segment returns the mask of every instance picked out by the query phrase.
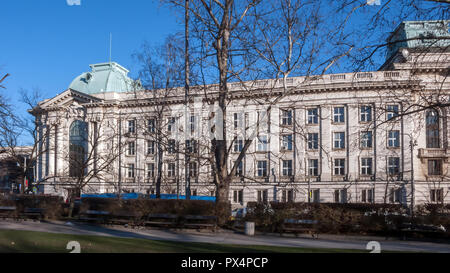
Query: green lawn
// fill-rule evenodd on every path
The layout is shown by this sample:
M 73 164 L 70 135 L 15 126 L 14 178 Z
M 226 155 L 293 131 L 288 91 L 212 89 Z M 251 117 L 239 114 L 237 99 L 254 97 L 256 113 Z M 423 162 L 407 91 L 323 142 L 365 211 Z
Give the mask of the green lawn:
M 268 246 L 254 246 L 215 244 L 203 243 L 190 243 L 139 239 L 93 236 L 59 234 L 25 231 L 20 231 L 0 230 L 0 253 L 67 253 L 71 251 L 66 249 L 67 243 L 71 241 L 76 241 L 80 243 L 82 253 L 267 253 L 273 252 L 296 253 L 338 253 L 369 252 L 358 250 L 326 249 L 301 248 Z

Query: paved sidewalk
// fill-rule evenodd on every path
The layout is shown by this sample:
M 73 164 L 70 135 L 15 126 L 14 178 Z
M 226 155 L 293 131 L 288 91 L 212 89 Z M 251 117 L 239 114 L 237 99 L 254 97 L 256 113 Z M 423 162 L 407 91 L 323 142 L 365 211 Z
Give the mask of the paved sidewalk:
M 258 235 L 251 237 L 230 231 L 210 232 L 203 232 L 179 230 L 146 229 L 142 228 L 136 229 L 119 226 L 99 226 L 80 223 L 68 223 L 57 221 L 46 222 L 30 221 L 16 221 L 0 220 L 0 229 L 33 231 L 68 234 L 106 236 L 130 238 L 138 238 L 154 240 L 162 240 L 186 242 L 196 242 L 247 245 L 268 245 L 288 247 L 313 248 L 361 249 L 366 250 L 367 243 L 374 240 L 380 242 L 382 250 L 413 252 L 423 252 L 450 253 L 450 244 L 445 244 L 426 242 L 404 241 L 391 239 L 387 240 L 381 237 L 345 236 L 321 235 L 318 239 L 314 239 L 303 236 L 298 238 L 292 237 L 283 237 L 272 235 Z

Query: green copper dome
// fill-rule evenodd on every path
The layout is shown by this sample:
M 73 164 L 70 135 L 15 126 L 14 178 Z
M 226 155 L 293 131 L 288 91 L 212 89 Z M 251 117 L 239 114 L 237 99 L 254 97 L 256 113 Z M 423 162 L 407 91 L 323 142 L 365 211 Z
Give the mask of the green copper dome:
M 110 63 L 103 63 L 90 65 L 92 71 L 83 73 L 79 76 L 70 84 L 69 89 L 81 92 L 87 94 L 94 94 L 110 92 L 130 92 L 139 90 L 143 90 L 140 81 L 135 81 L 128 77 L 128 70 L 115 62 Z

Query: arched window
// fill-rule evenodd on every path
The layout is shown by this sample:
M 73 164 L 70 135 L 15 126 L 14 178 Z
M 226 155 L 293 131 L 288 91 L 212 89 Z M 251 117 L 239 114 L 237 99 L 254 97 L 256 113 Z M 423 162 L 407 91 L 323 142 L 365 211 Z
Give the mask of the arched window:
M 437 111 L 433 110 L 428 110 L 426 113 L 426 142 L 427 148 L 440 148 L 439 118 L 439 114 Z
M 81 177 L 85 175 L 86 171 L 86 161 L 88 145 L 88 130 L 87 123 L 82 121 L 77 120 L 72 123 L 70 127 L 69 148 L 69 167 L 70 177 Z

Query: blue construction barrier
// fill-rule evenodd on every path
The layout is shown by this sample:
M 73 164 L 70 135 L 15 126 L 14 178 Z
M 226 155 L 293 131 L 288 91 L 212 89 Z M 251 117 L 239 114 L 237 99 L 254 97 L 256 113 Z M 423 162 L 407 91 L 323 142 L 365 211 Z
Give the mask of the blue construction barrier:
M 121 199 L 126 200 L 142 198 L 145 198 L 156 199 L 156 195 L 154 194 L 150 195 L 146 195 L 138 193 L 127 193 L 125 194 L 121 194 Z M 108 194 L 85 194 L 81 195 L 81 198 L 118 198 L 118 194 L 110 194 L 106 193 Z M 216 198 L 215 197 L 207 196 L 191 196 L 190 200 L 198 200 L 215 202 Z M 159 199 L 176 199 L 185 200 L 187 196 L 181 195 L 180 195 L 178 199 L 176 194 L 161 194 L 161 198 Z

